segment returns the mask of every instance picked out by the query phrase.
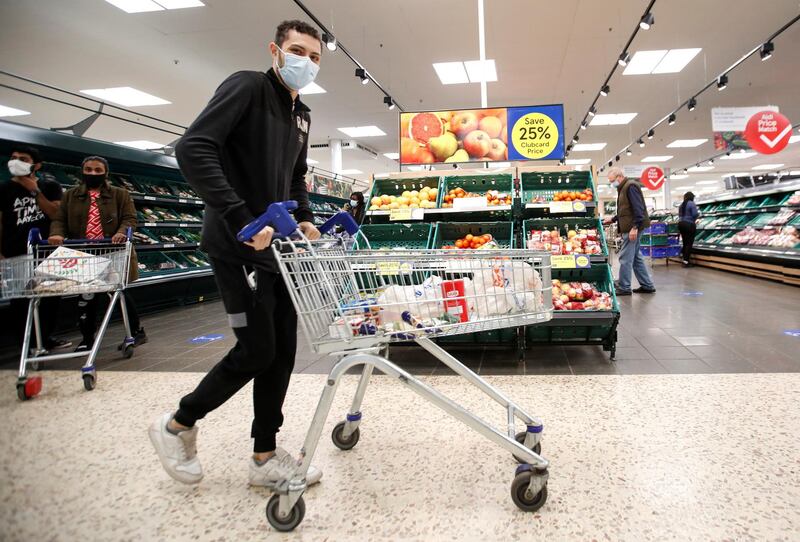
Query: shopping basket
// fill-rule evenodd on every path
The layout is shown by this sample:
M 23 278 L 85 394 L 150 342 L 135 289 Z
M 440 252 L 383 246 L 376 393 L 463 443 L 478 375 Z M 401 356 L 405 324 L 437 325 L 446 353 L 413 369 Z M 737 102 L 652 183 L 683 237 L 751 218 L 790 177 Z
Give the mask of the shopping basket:
M 124 243 L 116 244 L 109 238 L 97 239 L 65 240 L 62 246 L 54 246 L 41 239 L 38 229 L 34 228 L 29 233 L 28 250 L 26 255 L 0 260 L 0 299 L 29 299 L 27 316 L 20 357 L 19 375 L 16 386 L 19 399 L 24 401 L 33 397 L 41 391 L 41 376 L 28 377 L 28 366 L 36 370 L 41 362 L 82 357 L 87 358 L 81 370 L 84 386 L 87 391 L 94 389 L 96 384 L 96 371 L 94 362 L 115 306 L 119 302 L 122 312 L 126 335 L 119 347 L 124 358 L 132 357 L 134 342 L 131 332 L 122 291 L 127 286 L 129 265 L 132 247 L 130 227 Z M 110 300 L 93 344 L 89 350 L 58 354 L 50 354 L 44 349 L 39 317 L 40 300 L 45 297 L 82 295 L 86 296 L 107 293 Z M 36 348 L 31 348 L 31 330 L 35 336 Z
M 302 521 L 306 509 L 302 496 L 306 486 L 305 478 L 341 377 L 353 366 L 364 366 L 348 415 L 333 429 L 332 440 L 339 449 L 349 450 L 358 443 L 362 401 L 374 368 L 395 379 L 514 455 L 520 463 L 511 486 L 512 501 L 523 511 L 539 510 L 547 498 L 548 462 L 540 456 L 543 422 L 530 415 L 431 340 L 443 336 L 544 323 L 552 318 L 550 254 L 522 249 L 508 250 L 349 250 L 343 239 L 310 241 L 304 237 L 287 212 L 294 204 L 272 204 L 267 213 L 244 230 L 239 240 L 246 240 L 270 222 L 283 237 L 273 243 L 272 250 L 298 316 L 298 320 L 311 349 L 339 357 L 326 382 L 292 477 L 278 482 L 266 508 L 267 519 L 276 530 L 291 531 Z M 412 340 L 503 406 L 507 412 L 506 432 L 500 431 L 388 360 L 388 344 Z M 526 426 L 526 431 L 515 433 L 515 421 L 518 417 Z

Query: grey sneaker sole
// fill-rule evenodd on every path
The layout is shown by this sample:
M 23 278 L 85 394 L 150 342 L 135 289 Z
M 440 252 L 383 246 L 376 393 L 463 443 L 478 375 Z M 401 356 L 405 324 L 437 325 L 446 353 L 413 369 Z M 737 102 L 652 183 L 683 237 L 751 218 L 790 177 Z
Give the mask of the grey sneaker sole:
M 181 473 L 176 471 L 170 467 L 165 455 L 163 452 L 163 445 L 161 441 L 161 431 L 151 426 L 148 431 L 149 438 L 154 447 L 162 466 L 167 474 L 173 479 L 182 483 L 191 485 L 199 483 L 202 479 L 203 475 L 196 476 L 186 473 Z

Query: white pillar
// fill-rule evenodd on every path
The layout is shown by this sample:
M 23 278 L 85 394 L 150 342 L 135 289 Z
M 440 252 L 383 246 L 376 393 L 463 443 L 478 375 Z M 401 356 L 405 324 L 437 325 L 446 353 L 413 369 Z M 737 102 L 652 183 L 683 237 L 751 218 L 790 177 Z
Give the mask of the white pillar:
M 331 168 L 332 172 L 337 173 L 341 173 L 342 169 L 342 151 L 341 140 L 337 139 L 329 139 L 329 145 L 331 161 Z

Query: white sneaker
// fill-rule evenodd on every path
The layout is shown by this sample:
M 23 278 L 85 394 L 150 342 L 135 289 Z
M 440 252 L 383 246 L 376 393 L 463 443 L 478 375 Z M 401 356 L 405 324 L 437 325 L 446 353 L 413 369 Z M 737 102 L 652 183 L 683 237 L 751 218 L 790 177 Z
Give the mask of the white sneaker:
M 296 459 L 283 448 L 278 447 L 275 451 L 275 455 L 262 465 L 257 465 L 255 461 L 251 460 L 249 464 L 249 484 L 253 486 L 266 487 L 274 487 L 278 482 L 292 478 L 298 466 Z M 322 476 L 322 471 L 312 465 L 309 468 L 306 474 L 306 483 L 308 487 L 319 482 Z
M 196 441 L 198 430 L 196 426 L 188 430 L 180 431 L 177 436 L 167 431 L 167 424 L 172 418 L 172 413 L 165 413 L 153 422 L 149 429 L 149 437 L 167 474 L 176 480 L 188 484 L 194 484 L 200 482 L 203 477 L 201 465 L 196 455 Z

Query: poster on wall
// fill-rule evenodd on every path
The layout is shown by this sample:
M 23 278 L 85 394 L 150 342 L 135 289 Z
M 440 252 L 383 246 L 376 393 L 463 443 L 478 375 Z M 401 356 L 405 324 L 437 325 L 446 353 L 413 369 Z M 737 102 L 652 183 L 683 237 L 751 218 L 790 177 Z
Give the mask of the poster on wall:
M 757 113 L 764 111 L 779 111 L 778 106 L 754 106 L 752 107 L 722 107 L 712 108 L 712 127 L 715 149 L 723 151 L 744 150 L 751 149 L 745 135 L 748 121 Z
M 440 111 L 406 112 L 400 114 L 400 161 L 402 165 L 415 164 L 518 161 L 527 160 L 561 160 L 564 156 L 564 129 L 563 104 L 534 106 Z
M 320 174 L 315 172 L 306 175 L 306 183 L 308 192 L 313 193 L 347 199 L 354 189 L 352 183 L 334 179 L 333 177 Z

